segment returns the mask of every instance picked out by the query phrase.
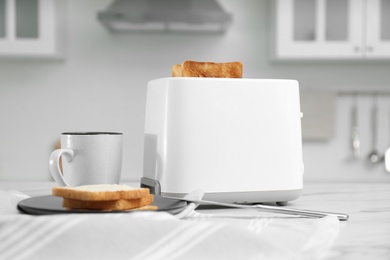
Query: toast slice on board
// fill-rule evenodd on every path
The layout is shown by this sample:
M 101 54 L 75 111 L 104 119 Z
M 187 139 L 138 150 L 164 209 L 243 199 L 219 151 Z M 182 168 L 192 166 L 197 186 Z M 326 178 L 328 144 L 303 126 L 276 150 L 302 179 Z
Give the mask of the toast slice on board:
M 139 199 L 147 196 L 150 194 L 149 189 L 145 188 L 136 188 L 125 185 L 109 184 L 103 184 L 99 185 L 86 185 L 74 187 L 53 187 L 52 192 L 53 196 L 59 196 L 67 199 L 71 199 L 85 201 L 104 201 L 124 199 L 124 200 L 135 199 Z
M 86 201 L 70 199 L 64 199 L 62 206 L 66 208 L 73 209 L 85 209 L 96 210 L 115 211 L 119 211 L 133 209 L 141 209 L 142 207 L 151 206 L 154 200 L 154 195 L 150 195 L 143 198 L 137 199 L 126 200 L 126 199 L 98 201 Z

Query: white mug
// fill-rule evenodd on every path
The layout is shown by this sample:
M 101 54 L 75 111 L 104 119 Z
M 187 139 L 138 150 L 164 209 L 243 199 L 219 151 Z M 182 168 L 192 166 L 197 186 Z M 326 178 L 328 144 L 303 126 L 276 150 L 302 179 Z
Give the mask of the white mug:
M 122 150 L 123 134 L 112 132 L 68 132 L 61 134 L 61 148 L 52 152 L 49 159 L 49 168 L 52 176 L 59 186 L 73 186 L 97 184 L 119 184 L 121 174 L 122 162 Z M 60 163 L 61 155 L 62 157 L 62 171 L 61 173 Z

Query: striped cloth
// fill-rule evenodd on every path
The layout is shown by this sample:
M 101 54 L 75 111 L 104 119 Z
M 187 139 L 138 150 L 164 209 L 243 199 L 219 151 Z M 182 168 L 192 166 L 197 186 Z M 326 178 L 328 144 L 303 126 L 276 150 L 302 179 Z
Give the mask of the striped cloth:
M 286 216 L 273 216 L 268 213 L 259 213 L 255 215 L 239 214 L 240 210 L 227 213 L 202 214 L 194 211 L 191 205 L 185 215 L 174 216 L 164 212 L 146 212 L 99 214 L 74 214 L 35 216 L 21 214 L 17 212 L 16 205 L 19 200 L 28 197 L 18 192 L 10 191 L 0 191 L 0 259 L 37 259 L 41 260 L 50 259 L 143 259 L 303 259 L 323 259 L 338 234 L 339 228 L 339 221 L 334 217 L 315 219 Z

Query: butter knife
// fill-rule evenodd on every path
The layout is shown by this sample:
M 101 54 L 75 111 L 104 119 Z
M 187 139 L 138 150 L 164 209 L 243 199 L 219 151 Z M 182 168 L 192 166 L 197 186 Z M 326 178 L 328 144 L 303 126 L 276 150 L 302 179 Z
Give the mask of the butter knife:
M 199 200 L 187 198 L 182 198 L 162 195 L 162 197 L 169 199 L 179 200 L 183 201 L 192 202 L 200 204 L 216 205 L 219 206 L 244 209 L 254 209 L 266 212 L 295 215 L 320 218 L 327 216 L 336 216 L 339 221 L 347 221 L 349 217 L 347 214 L 318 211 L 299 209 L 287 208 L 276 206 L 265 205 L 259 204 L 250 205 L 230 203 L 226 203 L 213 201 L 203 200 Z

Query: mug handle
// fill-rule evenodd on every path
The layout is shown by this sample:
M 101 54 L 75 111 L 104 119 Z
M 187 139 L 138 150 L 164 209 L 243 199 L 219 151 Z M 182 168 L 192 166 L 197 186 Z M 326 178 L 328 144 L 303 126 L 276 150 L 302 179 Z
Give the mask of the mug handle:
M 70 186 L 65 179 L 61 170 L 59 166 L 59 161 L 62 155 L 66 158 L 68 163 L 69 162 L 73 160 L 74 154 L 73 150 L 69 149 L 57 149 L 51 153 L 49 160 L 49 169 L 51 174 L 55 181 L 58 185 L 63 187 L 68 186 Z

